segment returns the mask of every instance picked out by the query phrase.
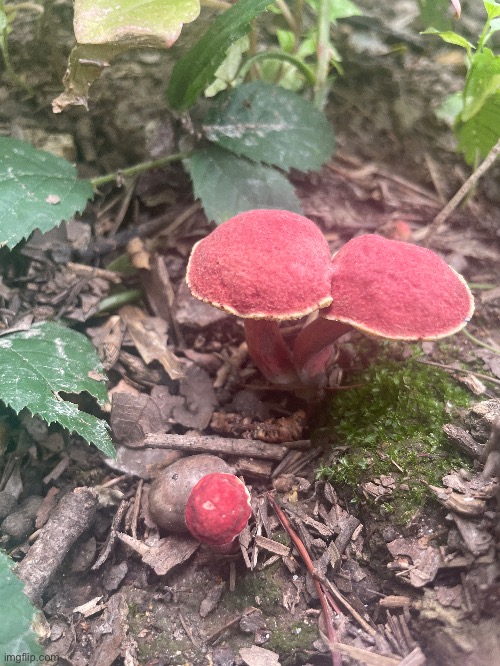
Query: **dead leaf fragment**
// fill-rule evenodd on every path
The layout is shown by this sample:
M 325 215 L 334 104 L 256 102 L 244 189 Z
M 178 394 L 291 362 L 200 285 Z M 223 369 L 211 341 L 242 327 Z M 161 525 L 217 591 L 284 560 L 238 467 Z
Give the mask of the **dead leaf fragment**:
M 281 666 L 278 654 L 267 649 L 259 647 L 254 645 L 250 648 L 241 648 L 239 652 L 244 663 L 248 666 Z
M 433 580 L 437 573 L 442 562 L 439 549 L 433 546 L 428 545 L 424 540 L 420 540 L 416 538 L 399 538 L 387 544 L 388 549 L 394 558 L 405 557 L 410 560 L 407 570 L 411 586 L 418 588 L 422 587 Z
M 179 392 L 185 399 L 183 403 L 175 406 L 172 412 L 172 417 L 176 422 L 189 428 L 193 428 L 202 430 L 207 427 L 211 420 L 215 407 L 218 403 L 209 375 L 204 370 L 193 364 L 186 369 L 184 378 L 180 382 Z
M 171 379 L 176 380 L 182 378 L 184 374 L 179 360 L 167 346 L 167 323 L 161 318 L 148 316 L 138 307 L 127 305 L 120 309 L 119 313 L 143 360 L 147 365 L 156 360 L 161 364 Z

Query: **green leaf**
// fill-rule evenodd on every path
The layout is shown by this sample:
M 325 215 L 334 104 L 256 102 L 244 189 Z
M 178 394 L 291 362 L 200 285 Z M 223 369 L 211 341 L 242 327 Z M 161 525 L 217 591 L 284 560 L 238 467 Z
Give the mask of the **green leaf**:
M 0 653 L 2 660 L 8 655 L 19 656 L 26 655 L 34 660 L 42 656 L 42 651 L 33 631 L 32 626 L 36 610 L 23 592 L 23 584 L 12 572 L 13 561 L 4 551 L 0 550 Z
M 170 47 L 179 37 L 183 24 L 195 20 L 200 12 L 200 0 L 143 0 L 139 2 L 135 0 L 75 0 L 74 8 L 74 28 L 77 41 L 81 44 L 94 44 L 125 43 L 133 47 L 141 46 Z
M 271 167 L 250 162 L 214 145 L 196 151 L 189 159 L 189 169 L 193 183 L 195 196 L 201 199 L 207 217 L 219 224 L 241 212 L 258 208 L 275 209 L 284 209 L 300 213 L 300 204 L 290 183 L 283 175 Z
M 463 92 L 457 92 L 447 96 L 435 111 L 435 115 L 441 120 L 447 123 L 451 127 L 453 127 L 459 116 L 463 108 Z
M 451 27 L 452 21 L 448 13 L 449 5 L 449 0 L 418 0 L 418 4 L 420 13 L 420 19 L 423 25 L 432 26 L 443 32 Z
M 434 28 L 429 28 L 421 32 L 421 34 L 426 35 L 436 35 L 440 36 L 442 40 L 448 43 L 465 48 L 470 55 L 475 46 L 463 37 L 457 33 L 450 31 L 439 31 Z
M 216 69 L 214 81 L 204 91 L 205 97 L 212 97 L 229 87 L 233 87 L 241 82 L 241 78 L 238 74 L 242 59 L 242 54 L 249 49 L 249 37 L 245 35 L 229 47 L 226 57 L 222 64 Z
M 357 5 L 350 0 L 330 0 L 330 21 L 335 22 L 339 19 L 362 15 L 362 12 Z M 307 0 L 307 2 L 317 13 L 318 9 L 318 0 Z
M 488 15 L 488 19 L 491 21 L 495 18 L 500 16 L 500 4 L 496 2 L 486 1 L 484 1 L 484 5 Z
M 475 55 L 471 66 L 468 72 L 464 92 L 464 107 L 461 116 L 461 121 L 466 122 L 474 116 L 481 108 L 489 97 L 497 92 L 500 88 L 500 56 L 495 56 L 490 49 L 485 48 L 482 52 Z
M 50 423 L 56 422 L 71 431 L 75 431 L 87 441 L 94 444 L 108 456 L 114 456 L 114 448 L 105 422 L 78 409 L 77 405 L 62 398 L 60 393 L 78 394 L 84 391 L 96 398 L 101 405 L 108 400 L 106 387 L 102 381 L 98 381 L 94 376 L 103 376 L 103 370 L 93 346 L 85 336 L 62 325 L 51 322 L 44 322 L 33 326 L 30 330 L 14 333 L 0 338 L 0 399 L 18 412 L 25 408 Z
M 478 157 L 484 158 L 497 142 L 500 137 L 500 92 L 489 97 L 477 113 L 465 122 L 459 122 L 456 127 L 455 131 L 458 141 L 458 147 L 464 154 L 466 161 L 470 164 L 475 164 Z
M 224 148 L 254 161 L 274 165 L 286 170 L 296 168 L 303 171 L 316 170 L 331 157 L 334 149 L 334 136 L 329 123 L 323 113 L 318 110 L 307 100 L 293 92 L 282 88 L 257 81 L 242 85 L 235 89 L 220 95 L 217 99 L 218 104 L 208 112 L 202 127 L 207 138 Z
M 211 26 L 198 42 L 174 66 L 167 92 L 168 101 L 171 107 L 179 111 L 184 111 L 191 107 L 198 97 L 211 82 L 217 69 L 225 59 L 227 51 L 232 44 L 249 32 L 252 20 L 265 10 L 266 6 L 270 4 L 270 0 L 238 0 L 232 7 L 217 17 Z
M 6 244 L 11 248 L 38 228 L 44 233 L 85 208 L 87 200 L 94 196 L 89 181 L 78 180 L 75 167 L 65 160 L 43 151 L 37 150 L 28 143 L 8 137 L 0 137 L 0 209 L 3 213 L 0 217 L 0 245 Z

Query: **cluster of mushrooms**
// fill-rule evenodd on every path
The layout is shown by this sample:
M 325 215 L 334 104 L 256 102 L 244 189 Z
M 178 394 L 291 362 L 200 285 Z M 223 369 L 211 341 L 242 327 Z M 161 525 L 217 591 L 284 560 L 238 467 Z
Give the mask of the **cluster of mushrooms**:
M 336 340 L 354 328 L 371 335 L 398 340 L 435 340 L 456 333 L 468 323 L 474 310 L 473 297 L 464 279 L 433 251 L 404 242 L 391 240 L 372 234 L 359 236 L 350 241 L 332 258 L 327 241 L 315 223 L 300 215 L 282 210 L 251 210 L 231 218 L 194 246 L 188 266 L 186 279 L 192 294 L 199 299 L 243 319 L 249 354 L 265 377 L 271 382 L 320 388 L 327 384 L 329 366 L 336 353 Z M 181 459 L 163 471 L 152 484 L 149 496 L 150 513 L 161 531 L 187 532 L 219 553 L 231 552 L 251 515 L 250 496 L 245 485 L 219 457 L 202 454 Z M 291 348 L 286 344 L 280 329 L 280 322 L 304 317 L 318 310 L 318 316 L 303 326 Z
M 332 258 L 327 241 L 315 223 L 301 215 L 281 210 L 252 210 L 238 215 L 221 225 L 194 246 L 189 262 L 186 277 L 190 290 L 196 298 L 244 319 L 245 333 L 250 356 L 266 378 L 276 384 L 299 384 L 322 388 L 327 382 L 326 369 L 335 351 L 337 339 L 354 328 L 375 336 L 400 340 L 435 340 L 458 332 L 471 318 L 474 308 L 473 297 L 464 279 L 431 250 L 370 234 L 357 237 L 350 241 Z M 317 310 L 320 316 L 303 327 L 290 349 L 283 338 L 279 325 L 281 321 L 301 318 Z

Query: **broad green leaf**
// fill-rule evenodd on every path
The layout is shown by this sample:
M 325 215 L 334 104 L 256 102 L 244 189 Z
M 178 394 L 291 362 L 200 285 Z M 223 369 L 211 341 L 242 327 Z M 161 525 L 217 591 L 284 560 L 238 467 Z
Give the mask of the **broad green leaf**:
M 470 55 L 475 46 L 463 37 L 457 33 L 450 31 L 439 31 L 434 28 L 429 28 L 420 34 L 427 35 L 438 35 L 445 42 L 465 48 Z
M 334 136 L 329 123 L 323 113 L 316 109 L 311 103 L 295 93 L 280 87 L 254 81 L 220 95 L 216 100 L 218 104 L 209 111 L 202 126 L 204 133 L 209 140 L 239 155 L 255 161 L 274 165 L 286 170 L 294 168 L 304 171 L 316 170 L 331 157 L 334 149 Z
M 0 137 L 0 234 L 0 245 L 7 245 L 11 247 L 30 235 L 36 229 L 46 232 L 85 208 L 87 200 L 94 196 L 89 182 L 78 179 L 75 167 L 65 160 L 43 151 L 36 149 L 28 143 L 8 137 Z
M 489 97 L 497 92 L 500 88 L 500 56 L 495 56 L 490 49 L 485 48 L 482 52 L 475 55 L 471 66 L 468 72 L 464 92 L 464 107 L 461 116 L 461 121 L 466 122 L 474 116 L 481 108 Z
M 488 19 L 491 21 L 495 18 L 500 16 L 500 4 L 496 2 L 488 1 L 484 1 L 484 5 L 488 15 Z
M 464 154 L 466 161 L 472 165 L 476 163 L 478 157 L 484 158 L 497 142 L 500 137 L 500 91 L 486 99 L 486 101 L 477 113 L 465 122 L 459 122 L 455 129 L 458 141 L 458 147 Z
M 85 336 L 62 325 L 50 322 L 33 325 L 30 330 L 10 334 L 0 338 L 0 399 L 17 412 L 25 408 L 50 423 L 57 422 L 69 430 L 77 433 L 87 441 L 94 444 L 108 456 L 114 456 L 114 448 L 105 422 L 90 414 L 80 411 L 77 405 L 62 398 L 60 393 L 77 394 L 85 391 L 98 400 L 101 405 L 108 399 L 105 384 L 94 377 L 103 375 L 103 370 L 93 346 Z
M 223 62 L 230 46 L 239 39 L 249 32 L 252 20 L 262 13 L 270 2 L 269 0 L 238 0 L 232 7 L 218 16 L 204 35 L 175 65 L 173 69 L 167 92 L 168 102 L 173 109 L 180 111 L 185 111 L 195 103 L 198 97 L 211 82 L 217 69 Z
M 143 0 L 139 2 L 135 0 L 74 0 L 74 28 L 77 42 L 81 44 L 96 44 L 125 43 L 133 47 L 141 46 L 170 47 L 179 37 L 183 24 L 195 20 L 200 12 L 200 0 Z
M 277 209 L 285 209 L 295 212 L 301 213 L 300 204 L 290 183 L 282 174 L 270 167 L 252 162 L 213 145 L 196 151 L 189 159 L 189 169 L 193 184 L 195 196 L 201 199 L 207 217 L 219 224 L 241 212 L 258 208 Z
M 41 661 L 42 649 L 36 639 L 32 626 L 36 610 L 28 598 L 23 592 L 23 583 L 12 573 L 13 562 L 4 551 L 0 549 L 0 653 L 2 661 L 6 659 L 6 655 L 13 656 L 12 662 L 15 663 L 15 657 L 24 655 L 33 661 Z

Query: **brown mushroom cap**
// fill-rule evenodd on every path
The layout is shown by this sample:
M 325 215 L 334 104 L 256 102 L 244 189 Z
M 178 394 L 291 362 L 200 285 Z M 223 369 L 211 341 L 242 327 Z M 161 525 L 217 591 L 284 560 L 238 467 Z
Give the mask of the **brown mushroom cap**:
M 329 246 L 319 228 L 310 220 L 300 215 L 282 210 L 253 210 L 239 214 L 218 227 L 208 236 L 195 245 L 189 261 L 186 278 L 191 291 L 195 297 L 212 305 L 240 317 L 275 320 L 297 318 L 328 305 L 332 301 L 330 284 L 332 269 Z
M 348 242 L 333 258 L 332 294 L 333 300 L 332 304 L 320 312 L 323 317 L 348 324 L 367 333 L 392 339 L 415 340 L 420 339 L 429 340 L 441 338 L 457 332 L 465 326 L 472 316 L 474 309 L 473 297 L 464 279 L 433 251 L 407 243 L 391 240 L 375 235 L 363 235 Z
M 158 527 L 163 530 L 183 533 L 187 532 L 184 516 L 187 500 L 193 488 L 200 479 L 208 474 L 216 472 L 230 473 L 232 469 L 227 463 L 217 456 L 206 454 L 200 454 L 183 458 L 164 469 L 154 480 L 149 491 L 149 513 Z

